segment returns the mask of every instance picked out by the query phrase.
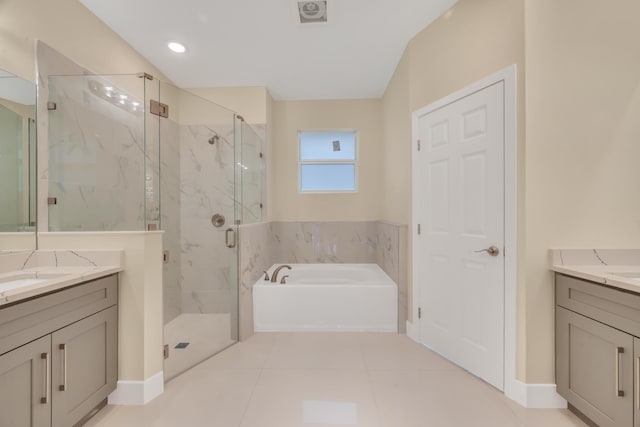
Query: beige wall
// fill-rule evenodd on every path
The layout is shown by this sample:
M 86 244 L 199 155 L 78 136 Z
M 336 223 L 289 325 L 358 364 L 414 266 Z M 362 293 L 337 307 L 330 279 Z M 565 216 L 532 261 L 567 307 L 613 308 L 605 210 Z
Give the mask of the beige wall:
M 636 18 L 640 11 L 640 4 L 633 0 L 620 1 L 614 8 L 596 0 L 583 1 L 527 0 L 461 0 L 451 11 L 424 30 L 411 41 L 385 93 L 384 104 L 385 201 L 383 212 L 386 219 L 410 223 L 410 196 L 393 188 L 411 185 L 410 177 L 402 172 L 411 160 L 410 113 L 514 62 L 518 67 L 518 250 L 518 378 L 529 383 L 554 383 L 553 283 L 546 256 L 550 247 L 637 247 L 640 235 L 640 199 L 631 183 L 640 182 L 640 170 L 636 165 L 640 150 L 640 53 L 637 47 L 640 31 Z
M 274 101 L 274 131 L 273 148 L 270 165 L 271 169 L 270 221 L 363 221 L 380 219 L 382 202 L 381 194 L 383 157 L 382 101 L 378 99 L 365 100 L 309 101 Z M 329 194 L 301 194 L 298 190 L 298 130 L 322 130 L 324 129 L 354 129 L 358 131 L 358 189 L 357 193 Z
M 274 101 L 271 95 L 267 91 L 266 116 L 266 157 L 264 163 L 266 179 L 266 185 L 263 191 L 263 201 L 265 204 L 265 208 L 262 212 L 266 212 L 266 216 L 263 217 L 263 221 L 270 221 L 274 214 L 271 202 L 274 194 L 273 179 L 273 159 L 275 134 L 274 127 Z
M 124 250 L 124 270 L 119 277 L 119 287 L 118 380 L 123 381 L 139 381 L 147 379 L 163 370 L 163 361 L 162 276 L 162 232 L 89 232 L 85 233 L 39 233 L 39 249 L 52 250 L 56 249 L 93 250 L 99 249 Z
M 618 0 L 615 5 L 597 0 L 527 0 L 526 5 L 526 91 L 527 154 L 526 159 L 526 208 L 527 228 L 526 254 L 527 382 L 549 382 L 553 380 L 553 308 L 552 275 L 548 270 L 547 251 L 549 247 L 608 248 L 637 248 L 640 241 L 640 198 L 637 188 L 640 181 L 640 60 L 640 3 L 636 0 Z
M 409 102 L 410 96 L 409 73 L 409 52 L 408 49 L 403 55 L 386 89 L 383 99 L 383 127 L 384 141 L 382 153 L 384 158 L 382 192 L 384 196 L 384 202 L 382 208 L 382 218 L 402 224 L 411 224 L 411 146 L 411 111 Z
M 256 124 L 260 124 L 267 123 L 267 103 L 270 96 L 266 87 L 226 87 L 204 88 L 189 88 L 185 90 L 206 99 L 216 103 L 241 115 L 247 123 Z
M 34 232 L 16 232 L 14 233 L 0 233 L 0 251 L 12 251 L 31 250 L 35 249 L 36 245 L 36 236 Z
M 0 3 L 0 47 L 0 67 L 25 79 L 35 82 L 35 39 L 43 41 L 86 68 L 100 74 L 147 72 L 162 79 L 167 80 L 161 73 L 99 20 L 77 0 L 58 0 L 52 1 L 30 0 L 5 0 Z
M 385 163 L 385 219 L 411 225 L 411 113 L 512 64 L 516 64 L 518 68 L 518 182 L 519 194 L 524 194 L 524 48 L 524 0 L 460 0 L 455 6 L 410 41 L 384 95 Z M 524 380 L 526 364 L 525 340 L 518 339 L 518 377 Z M 519 241 L 524 243 L 524 206 L 521 198 L 518 211 Z M 518 319 L 519 337 L 525 337 L 524 299 L 521 299 Z M 408 245 L 409 279 L 411 284 L 412 241 L 410 232 Z M 518 280 L 518 295 L 524 295 L 524 280 Z M 413 304 L 410 284 L 408 299 L 409 308 Z M 519 271 L 523 270 L 523 257 L 519 261 Z

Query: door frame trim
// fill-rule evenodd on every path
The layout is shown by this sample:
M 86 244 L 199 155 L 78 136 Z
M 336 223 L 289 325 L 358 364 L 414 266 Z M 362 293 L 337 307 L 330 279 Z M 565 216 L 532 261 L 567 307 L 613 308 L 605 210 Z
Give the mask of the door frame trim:
M 516 401 L 521 388 L 516 378 L 517 360 L 517 211 L 517 103 L 517 66 L 513 64 L 444 97 L 412 113 L 412 141 L 418 141 L 418 118 L 499 82 L 504 82 L 504 225 L 504 327 L 504 395 Z M 416 240 L 412 239 L 412 270 L 413 275 L 412 286 L 413 303 L 412 309 L 413 319 L 417 319 L 420 290 L 416 284 L 417 268 L 420 264 L 416 262 Z M 417 228 L 415 199 L 417 186 L 413 185 L 412 200 L 412 234 L 415 235 Z M 414 340 L 420 342 L 420 327 L 418 322 L 408 328 Z M 412 182 L 415 182 L 416 169 L 415 164 L 415 147 L 412 143 Z

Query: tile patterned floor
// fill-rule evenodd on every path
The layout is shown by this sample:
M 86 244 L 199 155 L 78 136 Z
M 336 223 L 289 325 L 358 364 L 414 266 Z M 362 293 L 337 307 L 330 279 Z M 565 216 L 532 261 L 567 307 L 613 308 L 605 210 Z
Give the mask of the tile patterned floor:
M 107 406 L 86 425 L 93 427 L 205 427 L 373 426 L 380 427 L 584 427 L 583 423 L 567 410 L 526 409 L 511 401 L 495 389 L 400 334 L 304 333 L 261 333 L 237 344 L 179 376 L 166 384 L 165 393 L 146 406 Z

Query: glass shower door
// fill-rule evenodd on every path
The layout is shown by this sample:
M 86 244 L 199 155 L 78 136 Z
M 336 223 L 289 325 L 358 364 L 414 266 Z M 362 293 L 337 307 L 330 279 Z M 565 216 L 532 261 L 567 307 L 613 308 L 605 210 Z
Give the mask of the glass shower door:
M 250 125 L 243 120 L 239 120 L 237 135 L 237 147 L 236 151 L 239 155 L 237 164 L 238 166 L 239 191 L 237 196 L 240 202 L 237 214 L 244 224 L 254 223 L 262 221 L 264 208 L 263 205 L 263 188 L 262 184 L 266 177 L 264 177 L 262 139 L 256 130 Z
M 169 250 L 169 261 L 164 267 L 164 341 L 169 347 L 169 358 L 165 360 L 165 379 L 169 379 L 238 341 L 238 248 L 234 241 L 236 237 L 236 216 L 235 212 L 236 170 L 234 127 L 234 113 L 216 104 L 170 85 L 161 82 L 160 102 L 167 105 L 168 117 L 160 120 L 160 141 L 162 180 L 162 224 L 165 250 Z
M 66 76 L 49 76 L 48 153 L 48 165 L 49 231 L 141 231 L 146 229 L 150 219 L 158 213 L 146 211 L 157 201 L 150 200 L 144 189 L 150 182 L 158 184 L 157 170 L 151 172 L 153 151 L 148 149 L 150 144 L 145 137 L 145 80 L 135 75 L 70 75 Z

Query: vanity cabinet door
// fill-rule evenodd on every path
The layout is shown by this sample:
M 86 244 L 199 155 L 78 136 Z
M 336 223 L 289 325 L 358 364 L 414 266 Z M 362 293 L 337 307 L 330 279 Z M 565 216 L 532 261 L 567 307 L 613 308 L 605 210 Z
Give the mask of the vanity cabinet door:
M 107 397 L 109 393 L 115 389 L 117 378 L 117 307 L 114 306 L 70 325 L 52 334 L 52 382 L 53 392 L 52 427 L 67 427 L 75 424 Z
M 47 335 L 0 356 L 0 427 L 31 427 L 50 426 L 51 406 L 50 370 L 51 364 L 51 338 Z
M 634 337 L 618 330 L 586 317 L 560 307 L 556 307 L 556 379 L 558 392 L 571 404 L 601 427 L 633 426 L 634 404 L 633 370 L 634 366 Z

